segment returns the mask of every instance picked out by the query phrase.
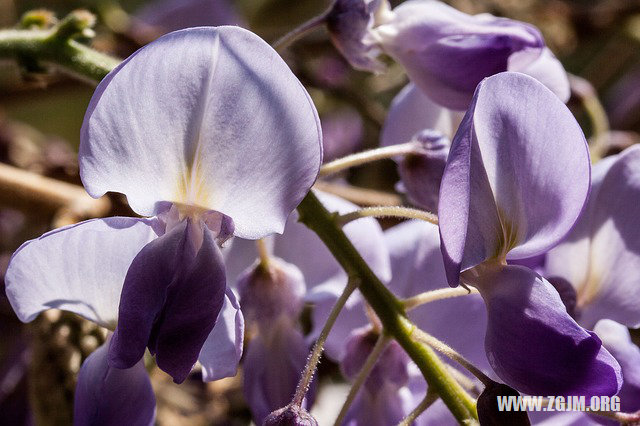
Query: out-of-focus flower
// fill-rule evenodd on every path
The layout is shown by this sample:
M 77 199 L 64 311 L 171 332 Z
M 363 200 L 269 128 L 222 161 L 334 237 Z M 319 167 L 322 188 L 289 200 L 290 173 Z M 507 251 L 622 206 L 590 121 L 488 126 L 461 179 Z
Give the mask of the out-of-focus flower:
M 403 65 L 412 82 L 436 103 L 454 110 L 465 110 L 471 101 L 475 88 L 483 78 L 505 71 L 515 71 L 529 74 L 543 83 L 565 102 L 569 99 L 570 91 L 566 72 L 561 64 L 546 46 L 538 29 L 529 24 L 486 14 L 472 16 L 461 12 L 439 1 L 431 0 L 407 0 L 389 12 L 387 1 L 353 1 L 340 1 L 340 13 L 330 14 L 329 26 L 335 45 L 356 68 L 372 71 L 382 71 L 380 64 L 375 58 L 380 51 L 386 53 Z M 347 17 L 355 16 L 356 26 L 346 26 Z M 338 25 L 332 22 L 334 14 Z
M 108 360 L 108 347 L 110 339 L 85 360 L 79 372 L 75 395 L 74 408 L 74 426 L 103 425 L 114 425 L 150 426 L 155 424 L 155 414 L 156 402 L 152 387 L 142 359 L 137 362 L 133 367 L 126 369 L 110 368 Z
M 6 276 L 7 294 L 21 321 L 32 321 L 41 311 L 51 308 L 69 310 L 106 327 L 116 328 L 109 350 L 109 365 L 118 368 L 132 368 L 142 357 L 147 346 L 154 355 L 160 368 L 171 374 L 176 382 L 184 381 L 198 358 L 203 365 L 205 381 L 235 374 L 242 347 L 243 321 L 235 297 L 226 284 L 224 264 L 218 244 L 233 235 L 254 239 L 283 230 L 288 215 L 306 194 L 316 177 L 321 161 L 321 132 L 317 114 L 308 94 L 276 52 L 254 34 L 236 27 L 186 29 L 162 37 L 129 57 L 100 83 L 90 103 L 81 132 L 80 173 L 86 190 L 96 198 L 111 190 L 125 194 L 134 212 L 151 218 L 112 218 L 92 220 L 56 230 L 24 244 L 13 256 Z
M 529 258 L 549 250 L 567 234 L 583 210 L 590 185 L 590 163 L 586 142 L 579 126 L 564 104 L 538 81 L 521 73 L 502 73 L 484 80 L 480 85 L 453 141 L 442 183 L 438 213 L 443 254 L 449 283 L 456 286 L 459 280 L 478 289 L 486 302 L 488 318 L 485 346 L 489 362 L 500 378 L 519 391 L 532 394 L 559 395 L 615 395 L 621 386 L 620 368 L 595 334 L 582 328 L 569 315 L 557 292 L 549 282 L 528 268 L 506 264 L 507 259 Z M 582 374 L 577 374 L 570 366 L 575 366 Z
M 353 153 L 361 146 L 364 132 L 362 119 L 356 110 L 346 108 L 326 115 L 321 118 L 323 137 L 324 160 L 329 161 Z
M 226 0 L 157 0 L 147 4 L 136 13 L 136 22 L 133 28 L 134 34 L 148 33 L 151 29 L 159 35 L 189 27 L 235 25 L 246 27 L 244 21 L 230 1 Z
M 306 290 L 303 276 L 298 267 L 271 256 L 267 262 L 258 262 L 247 269 L 240 277 L 237 282 L 242 310 L 247 322 L 248 329 L 255 329 L 257 335 L 248 343 L 244 364 L 244 392 L 252 412 L 256 424 L 262 424 L 266 417 L 275 410 L 288 404 L 293 397 L 308 357 L 309 347 L 297 325 L 299 317 L 304 306 L 303 298 Z M 306 398 L 306 405 L 310 406 L 313 402 L 315 387 L 315 381 Z

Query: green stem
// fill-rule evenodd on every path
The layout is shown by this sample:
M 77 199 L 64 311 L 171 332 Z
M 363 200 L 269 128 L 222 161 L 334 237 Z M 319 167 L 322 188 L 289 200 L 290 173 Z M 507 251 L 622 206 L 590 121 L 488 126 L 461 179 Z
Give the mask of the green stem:
M 58 66 L 77 77 L 94 84 L 100 81 L 114 68 L 119 64 L 120 60 L 99 52 L 75 41 L 64 37 L 58 37 L 57 31 L 45 30 L 0 30 L 0 58 L 13 59 L 20 61 L 28 60 L 40 61 Z
M 350 212 L 339 216 L 337 220 L 340 225 L 345 225 L 351 221 L 367 217 L 388 217 L 414 219 L 422 220 L 435 225 L 438 225 L 438 216 L 432 213 L 417 209 L 401 206 L 378 206 L 376 207 L 367 207 Z
M 383 325 L 385 332 L 398 341 L 422 372 L 431 389 L 437 393 L 460 423 L 474 422 L 477 418 L 475 402 L 449 373 L 446 366 L 430 346 L 415 340 L 413 334 L 416 328 L 406 316 L 403 305 L 385 286 L 371 270 L 339 226 L 336 220 L 336 215 L 327 211 L 314 194 L 310 191 L 298 207 L 301 222 L 317 234 L 349 275 L 360 279 L 359 289 L 369 304 L 373 308 Z

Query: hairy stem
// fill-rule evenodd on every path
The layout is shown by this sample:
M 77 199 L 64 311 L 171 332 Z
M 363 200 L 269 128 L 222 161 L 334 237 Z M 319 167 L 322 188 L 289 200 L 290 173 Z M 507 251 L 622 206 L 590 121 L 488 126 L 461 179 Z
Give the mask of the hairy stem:
M 319 176 L 322 177 L 330 175 L 352 167 L 358 166 L 383 159 L 387 159 L 410 154 L 415 154 L 419 148 L 419 144 L 412 142 L 368 150 L 340 158 L 325 164 L 321 167 Z
M 493 382 L 493 381 L 478 368 L 452 348 L 433 336 L 417 328 L 414 332 L 416 339 L 425 343 L 458 363 L 479 379 L 485 386 Z
M 424 398 L 408 416 L 400 422 L 398 426 L 410 426 L 417 418 L 421 414 L 431 405 L 435 402 L 438 398 L 437 394 L 428 391 Z
M 358 279 L 349 279 L 348 283 L 340 296 L 334 305 L 325 324 L 324 325 L 309 357 L 300 381 L 297 386 L 292 403 L 301 407 L 304 397 L 307 392 L 323 350 L 324 344 L 337 318 L 349 297 L 357 287 Z
M 366 359 L 362 367 L 358 373 L 352 385 L 345 401 L 334 423 L 334 426 L 340 426 L 342 423 L 346 415 L 348 410 L 364 382 L 375 365 L 380 355 L 385 348 L 390 339 L 383 333 L 379 335 L 379 336 L 372 350 Z
M 479 294 L 478 290 L 472 287 L 465 288 L 463 287 L 459 287 L 455 288 L 443 288 L 422 293 L 412 297 L 403 300 L 403 303 L 406 310 L 411 310 L 424 304 L 439 300 L 473 294 Z
M 354 220 L 366 217 L 392 217 L 422 220 L 438 226 L 438 219 L 435 214 L 421 210 L 400 206 L 380 206 L 378 207 L 370 207 L 364 208 L 339 216 L 338 221 L 342 226 Z
M 473 423 L 477 418 L 475 402 L 449 373 L 447 368 L 430 346 L 415 341 L 413 334 L 416 327 L 406 316 L 403 305 L 385 286 L 371 270 L 339 226 L 335 216 L 326 209 L 311 191 L 299 205 L 300 221 L 316 233 L 322 240 L 337 260 L 349 275 L 360 279 L 359 289 L 380 320 L 386 333 L 399 343 L 420 369 L 432 390 L 437 393 L 460 423 Z
M 306 34 L 324 24 L 333 7 L 333 3 L 327 10 L 303 23 L 274 42 L 272 46 L 275 50 L 280 51 L 284 50 L 289 45 Z

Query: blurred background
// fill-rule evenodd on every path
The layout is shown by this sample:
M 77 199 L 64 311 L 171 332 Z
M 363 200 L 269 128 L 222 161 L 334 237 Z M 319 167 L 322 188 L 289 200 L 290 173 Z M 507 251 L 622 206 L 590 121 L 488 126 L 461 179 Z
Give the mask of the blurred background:
M 640 141 L 640 0 L 452 0 L 446 2 L 469 14 L 486 12 L 535 24 L 542 31 L 549 46 L 575 78 L 572 83 L 574 94 L 569 105 L 588 135 L 602 137 L 609 154 Z M 188 26 L 211 25 L 239 25 L 252 30 L 270 43 L 328 7 L 331 2 L 314 0 L 0 0 L 0 28 L 16 28 L 25 12 L 36 10 L 46 26 L 76 9 L 87 9 L 96 15 L 95 37 L 85 41 L 95 48 L 122 58 L 164 33 Z M 75 375 L 83 359 L 105 339 L 104 331 L 73 316 L 51 311 L 27 327 L 18 323 L 2 292 L 0 301 L 0 425 L 44 424 L 59 425 L 70 424 Z M 0 162 L 68 182 L 80 184 L 76 157 L 81 123 L 94 86 L 31 62 L 0 61 Z M 324 29 L 318 29 L 292 45 L 282 55 L 309 91 L 319 111 L 325 137 L 326 161 L 359 150 L 376 146 L 390 100 L 408 81 L 400 66 L 388 61 L 390 71 L 380 76 L 353 70 L 332 46 Z M 158 425 L 248 425 L 251 416 L 242 399 L 241 376 L 203 385 L 197 373 L 183 385 L 175 386 L 168 376 L 149 365 L 158 401 Z M 3 277 L 10 255 L 22 242 L 51 229 L 56 213 L 51 210 L 14 205 L 5 196 L 0 207 L 0 273 Z M 356 169 L 343 176 L 350 184 L 393 193 L 398 174 L 391 160 Z M 112 195 L 112 208 L 104 215 L 131 214 L 123 199 Z M 338 381 L 339 372 L 327 360 L 320 365 L 323 380 Z M 35 420 L 31 406 L 40 414 Z

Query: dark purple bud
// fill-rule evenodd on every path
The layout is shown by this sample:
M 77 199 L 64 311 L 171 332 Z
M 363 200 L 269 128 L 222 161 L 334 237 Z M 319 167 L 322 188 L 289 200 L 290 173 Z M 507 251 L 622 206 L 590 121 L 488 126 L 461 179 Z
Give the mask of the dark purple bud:
M 280 315 L 285 315 L 291 319 L 296 320 L 304 305 L 303 297 L 306 290 L 304 278 L 300 270 L 294 265 L 272 256 L 266 265 L 258 263 L 245 271 L 238 279 L 237 287 L 239 292 L 242 311 L 247 321 L 269 326 L 269 321 L 277 319 Z
M 379 357 L 377 362 L 371 371 L 365 383 L 366 389 L 372 394 L 376 394 L 387 383 L 391 384 L 398 388 L 406 385 L 409 379 L 408 365 L 410 360 L 406 353 L 396 341 L 392 340 Z M 346 344 L 345 354 L 341 362 L 341 368 L 344 375 L 350 379 L 354 379 L 363 366 L 367 358 L 373 349 L 379 337 L 378 333 L 369 326 L 354 330 Z
M 263 423 L 263 426 L 317 426 L 318 424 L 316 420 L 304 409 L 294 404 L 292 404 L 277 410 L 268 415 Z
M 374 72 L 384 71 L 384 65 L 375 58 L 381 53 L 379 48 L 367 41 L 367 33 L 373 27 L 376 20 L 376 13 L 380 13 L 388 7 L 386 0 L 337 0 L 327 18 L 327 26 L 332 42 L 349 63 L 356 69 Z
M 504 384 L 492 382 L 487 385 L 477 400 L 477 411 L 481 426 L 500 426 L 504 425 L 519 426 L 528 426 L 531 424 L 526 411 L 506 411 L 498 409 L 498 398 L 519 397 L 520 395 L 516 390 Z
M 437 130 L 426 129 L 416 134 L 412 140 L 420 144 L 420 152 L 406 156 L 398 162 L 398 169 L 401 179 L 401 189 L 405 191 L 409 199 L 412 203 L 429 211 L 436 212 L 438 203 L 440 185 L 446 164 L 450 146 L 450 140 Z

